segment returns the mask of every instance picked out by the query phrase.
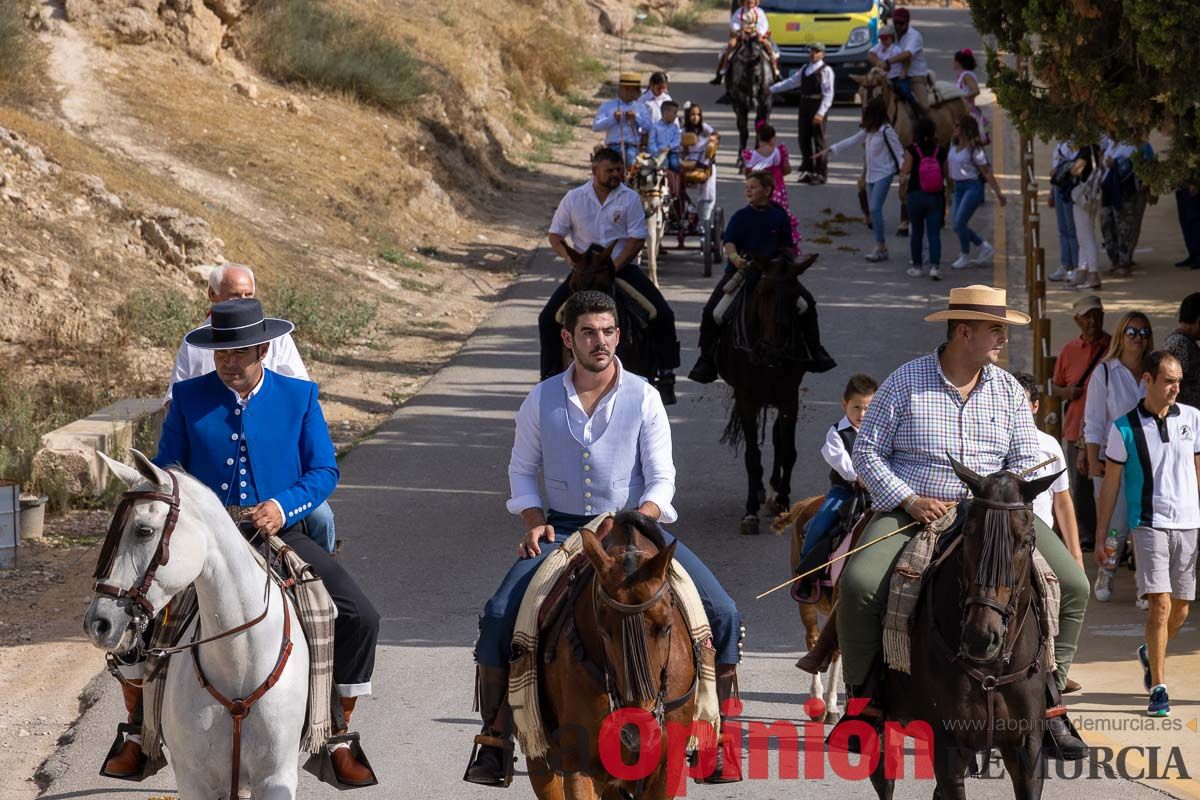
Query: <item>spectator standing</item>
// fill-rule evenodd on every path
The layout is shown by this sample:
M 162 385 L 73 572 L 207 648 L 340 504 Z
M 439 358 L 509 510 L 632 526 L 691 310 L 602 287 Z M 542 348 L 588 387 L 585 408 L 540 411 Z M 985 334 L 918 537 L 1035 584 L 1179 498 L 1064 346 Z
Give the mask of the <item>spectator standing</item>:
M 1049 206 L 1055 209 L 1060 248 L 1060 267 L 1047 278 L 1052 281 L 1065 281 L 1078 266 L 1079 246 L 1075 228 L 1070 191 L 1052 182 L 1049 197 Z M 1069 141 L 1061 141 L 1056 146 L 1052 155 L 1051 176 L 1057 172 L 1060 166 L 1073 160 L 1077 151 L 1073 143 Z M 1091 528 L 1084 528 L 1085 532 Z
M 863 110 L 860 130 L 850 137 L 836 143 L 815 157 L 822 157 L 838 153 L 860 144 L 865 148 L 866 184 L 872 230 L 877 247 L 865 257 L 868 262 L 881 262 L 889 258 L 886 242 L 886 232 L 884 220 L 884 207 L 889 190 L 895 176 L 900 170 L 900 161 L 905 153 L 896 130 L 888 123 L 888 113 L 886 101 L 881 95 L 871 100 Z
M 1109 433 L 1106 450 L 1109 467 L 1102 488 L 1097 536 L 1101 535 L 1114 507 L 1124 504 L 1132 528 L 1140 595 L 1148 600 L 1149 614 L 1145 627 L 1146 642 L 1136 650 L 1144 672 L 1144 688 L 1149 692 L 1148 715 L 1169 716 L 1170 708 L 1165 672 L 1166 649 L 1182 628 L 1195 593 L 1197 555 L 1197 530 L 1200 526 L 1200 498 L 1197 475 L 1200 458 L 1200 410 L 1176 402 L 1183 374 L 1179 360 L 1163 349 L 1147 355 L 1142 376 L 1146 394 L 1136 407 L 1116 421 Z
M 1107 359 L 1094 369 L 1089 380 L 1084 416 L 1084 433 L 1088 462 L 1088 474 L 1092 477 L 1095 491 L 1099 495 L 1106 467 L 1103 452 L 1112 424 L 1136 406 L 1143 394 L 1141 379 L 1143 358 L 1155 348 L 1149 318 L 1143 312 L 1133 311 L 1124 315 L 1114 333 Z M 1095 561 L 1102 566 L 1104 562 L 1104 549 L 1101 545 L 1110 530 L 1117 530 L 1118 560 L 1128 539 L 1129 525 L 1124 504 L 1118 504 L 1106 522 L 1103 535 L 1096 539 Z M 1114 571 L 1101 567 L 1094 585 L 1095 598 L 1101 603 L 1111 600 Z
M 798 140 L 802 158 L 799 183 L 824 184 L 827 178 L 827 162 L 824 158 L 816 159 L 813 154 L 825 151 L 825 120 L 834 98 L 834 71 L 824 62 L 825 47 L 823 43 L 813 43 L 809 45 L 810 63 L 784 80 L 771 85 L 770 92 L 774 94 L 798 88 L 800 93 L 798 127 Z
M 1079 290 L 1098 290 L 1102 288 L 1098 263 L 1098 246 L 1095 235 L 1096 219 L 1100 207 L 1101 151 L 1099 145 L 1085 145 L 1076 155 L 1070 171 L 1073 183 L 1070 194 L 1072 203 L 1071 207 L 1078 246 L 1078 258 L 1077 269 L 1066 277 L 1066 285 Z
M 984 181 L 991 186 L 1001 206 L 1006 205 L 1006 199 L 989 165 L 981 143 L 979 125 L 973 117 L 967 116 L 960 119 L 955 125 L 953 137 L 948 156 L 949 174 L 954 183 L 953 205 L 951 215 L 954 229 L 960 240 L 960 255 L 951 265 L 952 269 L 958 270 L 989 261 L 995 253 L 994 247 L 969 227 L 970 220 L 984 198 Z M 980 247 L 974 260 L 969 254 L 972 244 Z
M 956 76 L 956 86 L 962 93 L 969 107 L 969 113 L 976 121 L 979 128 L 981 144 L 986 145 L 991 143 L 991 121 L 976 104 L 976 98 L 980 95 L 981 91 L 977 76 L 974 71 L 977 65 L 973 52 L 970 48 L 965 48 L 954 53 L 953 62 L 954 69 Z
M 921 117 L 915 128 L 914 143 L 907 149 L 901 168 L 901 181 L 908 180 L 906 200 L 911 226 L 910 241 L 910 265 L 906 275 L 916 278 L 924 275 L 923 247 L 922 236 L 928 239 L 928 276 L 933 280 L 940 280 L 941 239 L 940 235 L 945 216 L 946 195 L 948 191 L 947 150 L 937 144 L 935 123 L 928 117 Z
M 1100 219 L 1104 247 L 1110 263 L 1110 271 L 1117 275 L 1128 275 L 1132 268 L 1136 209 L 1138 202 L 1138 182 L 1133 170 L 1132 157 L 1136 148 L 1105 137 L 1102 141 L 1103 152 Z
M 1082 570 L 1084 566 L 1074 504 L 1072 500 L 1065 456 L 1059 442 L 1052 436 L 1039 429 L 1037 433 L 1039 451 L 1037 463 L 1045 465 L 1024 477 L 1029 481 L 1059 472 L 1058 479 L 1045 491 L 1033 500 L 1033 511 L 1049 528 L 1054 528 L 1057 520 L 1057 533 Z M 1024 390 L 1029 402 L 1030 410 L 1035 420 L 1040 405 L 1041 387 L 1035 378 L 1027 373 L 1018 372 L 1013 374 Z
M 1081 334 L 1065 344 L 1057 357 L 1052 382 L 1052 394 L 1064 401 L 1063 432 L 1066 445 L 1066 465 L 1073 496 L 1082 549 L 1090 551 L 1093 547 L 1092 533 L 1096 524 L 1094 490 L 1087 466 L 1087 449 L 1083 437 L 1083 422 L 1089 379 L 1110 348 L 1111 336 L 1103 330 L 1104 312 L 1100 298 L 1094 295 L 1087 295 L 1076 301 L 1072 308 L 1075 322 Z
M 1180 305 L 1178 316 L 1179 327 L 1166 337 L 1162 347 L 1174 355 L 1181 365 L 1183 375 L 1179 395 L 1179 402 L 1194 407 L 1200 407 L 1200 347 L 1196 344 L 1200 336 L 1200 293 L 1194 293 L 1187 296 Z
M 1187 254 L 1185 258 L 1174 265 L 1179 268 L 1200 269 L 1200 184 L 1190 181 L 1178 187 L 1175 194 L 1179 223 Z

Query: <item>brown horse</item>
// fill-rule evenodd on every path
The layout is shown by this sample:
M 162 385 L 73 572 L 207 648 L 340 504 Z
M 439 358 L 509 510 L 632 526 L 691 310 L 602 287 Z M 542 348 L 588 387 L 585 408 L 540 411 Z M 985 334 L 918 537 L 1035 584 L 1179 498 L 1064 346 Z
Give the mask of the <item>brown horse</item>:
M 863 109 L 874 97 L 883 96 L 886 103 L 888 121 L 896 131 L 903 147 L 908 148 L 913 142 L 915 122 L 909 110 L 894 90 L 884 70 L 875 66 L 867 73 L 849 75 L 860 87 L 859 94 Z M 957 98 L 929 108 L 928 114 L 935 124 L 937 132 L 937 141 L 941 147 L 948 147 L 958 120 L 969 114 L 969 106 L 964 98 Z M 900 182 L 898 194 L 901 206 L 901 235 L 907 235 L 908 223 L 906 200 L 907 188 L 905 182 Z
M 656 312 L 650 302 L 618 278 L 612 258 L 615 242 L 604 248 L 594 244 L 581 253 L 565 245 L 571 268 L 569 284 L 572 293 L 588 290 L 599 291 L 614 297 L 617 305 L 620 334 L 616 354 L 625 369 L 650 381 L 653 385 L 659 377 L 658 361 L 647 330 Z M 564 369 L 572 362 L 571 354 L 564 346 L 562 364 Z
M 591 573 L 580 573 L 582 581 L 567 623 L 543 645 L 542 694 L 548 730 L 557 731 L 544 758 L 528 760 L 530 779 L 538 800 L 581 800 L 586 797 L 613 800 L 631 796 L 652 800 L 670 797 L 665 756 L 641 785 L 617 779 L 604 769 L 600 755 L 601 725 L 617 709 L 642 709 L 656 718 L 665 744 L 667 722 L 689 726 L 694 718 L 698 665 L 688 626 L 667 578 L 676 545 L 665 546 L 655 521 L 633 510 L 606 519 L 595 535 L 585 529 L 580 532 Z M 635 762 L 638 748 L 659 746 L 621 732 L 621 755 L 627 765 Z
M 773 515 L 787 510 L 791 504 L 789 499 L 791 475 L 797 457 L 795 438 L 799 404 L 799 389 L 805 373 L 797 358 L 807 350 L 800 326 L 798 306 L 808 294 L 798 279 L 817 257 L 813 254 L 798 262 L 788 254 L 769 259 L 758 257 L 745 271 L 746 288 L 741 289 L 743 308 L 729 310 L 738 316 L 722 336 L 717 355 L 718 374 L 733 389 L 734 406 L 721 440 L 735 448 L 745 445 L 744 461 L 748 477 L 748 494 L 740 530 L 743 535 L 760 533 L 758 513 L 764 501 Z M 767 413 L 771 407 L 777 412 L 772 431 L 774 459 L 770 480 L 772 495 L 768 500 L 763 484 L 759 428 L 760 420 L 765 429 Z
M 807 525 L 816 514 L 825 498 L 821 495 L 797 501 L 789 512 L 778 515 L 772 524 L 772 530 L 781 535 L 788 527 L 792 528 L 790 561 L 792 574 L 796 576 L 801 560 L 801 555 Z M 842 683 L 840 655 L 836 653 L 831 660 L 827 674 L 827 681 L 823 681 L 819 673 L 812 676 L 809 688 L 809 699 L 821 699 L 825 708 L 824 723 L 835 723 L 840 715 L 839 692 Z M 822 627 L 832 614 L 835 600 L 835 591 L 829 587 L 821 585 L 816 603 L 798 602 L 799 613 L 805 632 L 806 647 L 809 652 L 816 646 Z
M 888 669 L 884 678 L 883 703 L 885 718 L 906 725 L 920 721 L 932 730 L 933 766 L 938 788 L 934 796 L 943 800 L 965 800 L 964 777 L 972 753 L 998 748 L 1011 779 L 1016 799 L 1039 800 L 1043 787 L 1042 750 L 1047 693 L 1046 651 L 1050 626 L 1042 617 L 1033 577 L 1035 536 L 1031 501 L 1051 485 L 1057 474 L 1027 482 L 1005 470 L 984 478 L 953 460 L 954 471 L 972 492 L 962 535 L 939 555 L 924 576 L 923 601 L 912 626 L 910 675 Z M 881 800 L 892 799 L 895 782 L 885 776 L 882 758 L 871 780 Z

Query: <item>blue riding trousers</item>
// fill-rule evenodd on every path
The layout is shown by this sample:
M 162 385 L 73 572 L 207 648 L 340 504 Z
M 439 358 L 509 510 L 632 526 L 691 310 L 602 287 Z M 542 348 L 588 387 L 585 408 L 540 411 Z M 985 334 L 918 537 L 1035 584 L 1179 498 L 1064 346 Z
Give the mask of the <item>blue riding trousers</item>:
M 335 551 L 336 538 L 334 517 L 330 504 L 326 501 L 312 511 L 306 519 L 308 536 L 330 554 Z
M 844 486 L 834 484 L 827 493 L 823 502 L 816 513 L 806 527 L 801 552 L 801 559 L 805 556 L 834 529 L 839 518 L 839 512 L 844 503 L 853 496 L 853 492 Z
M 537 556 L 518 559 L 505 576 L 495 594 L 487 602 L 479 622 L 479 636 L 475 646 L 476 663 L 492 667 L 507 667 L 511 654 L 511 643 L 522 598 L 542 560 L 565 541 L 569 535 L 589 522 L 591 517 L 558 513 L 550 510 L 547 522 L 555 528 L 555 542 L 539 542 L 541 553 Z M 674 558 L 688 573 L 696 587 L 711 626 L 718 664 L 737 664 L 740 660 L 741 617 L 735 603 L 706 565 L 685 545 L 660 526 L 665 543 L 677 542 Z

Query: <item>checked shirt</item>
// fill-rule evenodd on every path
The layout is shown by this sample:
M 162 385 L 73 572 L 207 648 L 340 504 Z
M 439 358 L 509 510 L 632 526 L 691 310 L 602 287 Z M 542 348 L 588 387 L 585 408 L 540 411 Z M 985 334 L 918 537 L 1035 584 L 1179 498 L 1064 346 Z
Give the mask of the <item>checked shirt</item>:
M 966 495 L 966 486 L 955 476 L 949 460 L 951 456 L 984 477 L 1003 468 L 1018 473 L 1037 464 L 1038 449 L 1036 430 L 1024 390 L 1012 375 L 993 365 L 984 366 L 978 383 L 965 400 L 943 373 L 939 358 L 940 350 L 908 362 L 889 376 L 871 401 L 854 445 L 853 464 L 870 493 L 875 510 L 893 510 L 912 494 L 947 501 L 957 501 Z

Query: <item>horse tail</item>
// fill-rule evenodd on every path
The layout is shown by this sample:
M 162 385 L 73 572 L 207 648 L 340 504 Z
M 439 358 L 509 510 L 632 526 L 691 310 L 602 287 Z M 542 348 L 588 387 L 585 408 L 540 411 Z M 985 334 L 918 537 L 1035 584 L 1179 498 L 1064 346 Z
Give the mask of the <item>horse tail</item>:
M 735 405 L 731 411 L 729 419 L 720 439 L 720 444 L 727 444 L 736 451 L 744 442 L 745 433 L 741 418 Z
M 773 531 L 777 534 L 782 534 L 788 527 L 793 525 L 802 518 L 805 524 L 813 517 L 823 501 L 825 496 L 813 496 L 795 502 L 789 510 L 776 516 L 771 525 Z

